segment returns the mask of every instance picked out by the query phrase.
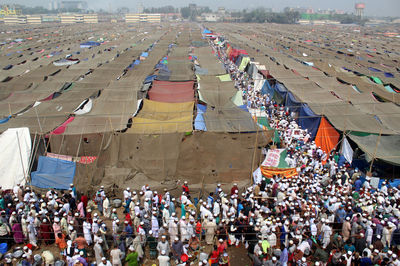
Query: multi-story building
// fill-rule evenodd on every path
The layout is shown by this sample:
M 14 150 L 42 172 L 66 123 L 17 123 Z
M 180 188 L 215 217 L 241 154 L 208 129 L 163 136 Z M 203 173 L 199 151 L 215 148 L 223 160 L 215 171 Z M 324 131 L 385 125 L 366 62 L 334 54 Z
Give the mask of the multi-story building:
M 137 13 L 136 14 L 128 13 L 129 14 L 125 14 L 125 22 L 128 23 L 148 22 L 151 23 L 160 23 L 161 21 L 161 14 L 157 14 Z
M 27 24 L 36 25 L 40 24 L 42 23 L 42 19 L 41 15 L 27 15 L 26 18 Z

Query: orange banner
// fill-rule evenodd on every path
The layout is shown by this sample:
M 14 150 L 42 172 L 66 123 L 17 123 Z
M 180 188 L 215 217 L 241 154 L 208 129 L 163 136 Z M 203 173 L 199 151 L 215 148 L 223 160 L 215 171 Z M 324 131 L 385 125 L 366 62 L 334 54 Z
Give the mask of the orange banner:
M 261 166 L 261 172 L 264 177 L 271 178 L 275 175 L 276 176 L 280 175 L 281 177 L 290 178 L 294 176 L 298 175 L 296 168 L 283 168 L 267 167 Z

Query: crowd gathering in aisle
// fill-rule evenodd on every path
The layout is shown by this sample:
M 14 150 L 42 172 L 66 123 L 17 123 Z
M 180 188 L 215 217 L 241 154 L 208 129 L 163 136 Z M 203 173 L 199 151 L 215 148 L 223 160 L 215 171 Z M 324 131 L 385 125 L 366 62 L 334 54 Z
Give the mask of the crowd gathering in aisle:
M 18 185 L 11 191 L 0 191 L 0 243 L 6 244 L 9 251 L 3 255 L 3 264 L 8 265 L 19 263 L 23 265 L 53 265 L 64 262 L 69 265 L 142 265 L 239 265 L 230 258 L 235 247 L 245 249 L 254 266 L 269 265 L 400 265 L 400 239 L 399 208 L 400 190 L 384 182 L 380 189 L 374 189 L 370 183 L 370 177 L 346 163 L 340 165 L 336 151 L 327 154 L 318 147 L 307 132 L 299 139 L 290 138 L 291 130 L 300 128 L 288 109 L 275 103 L 270 95 L 264 95 L 254 89 L 254 82 L 227 57 L 224 49 L 210 42 L 228 72 L 250 107 L 265 110 L 271 126 L 278 130 L 281 141 L 280 145 L 286 148 L 288 153 L 286 160 L 289 166 L 299 169 L 298 176 L 289 179 L 279 175 L 269 179 L 258 176 L 249 186 L 239 188 L 237 184 L 218 184 L 202 198 L 197 199 L 190 190 L 190 184 L 185 181 L 182 185 L 182 191 L 156 191 L 147 185 L 137 190 L 125 188 L 121 197 L 122 203 L 120 207 L 115 206 L 106 188 L 102 187 L 93 195 L 80 194 L 72 184 L 68 191 L 49 190 L 43 194 L 36 193 L 28 186 Z

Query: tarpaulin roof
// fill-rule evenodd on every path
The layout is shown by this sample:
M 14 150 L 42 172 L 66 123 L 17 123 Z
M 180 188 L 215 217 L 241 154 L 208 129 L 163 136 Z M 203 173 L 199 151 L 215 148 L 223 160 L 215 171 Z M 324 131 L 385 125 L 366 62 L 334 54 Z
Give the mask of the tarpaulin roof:
M 194 81 L 176 82 L 162 81 L 154 80 L 152 87 L 148 93 L 150 101 L 151 100 L 162 102 L 167 102 L 171 103 L 178 102 L 176 103 L 182 102 L 186 102 L 194 100 L 194 92 L 193 88 L 194 84 Z
M 317 114 L 326 116 L 329 120 L 338 130 L 345 131 L 355 131 L 372 133 L 393 134 L 394 132 L 378 121 L 373 115 L 364 113 L 349 104 L 337 104 L 328 105 L 312 104 L 308 104 L 311 109 Z
M 218 107 L 214 109 L 208 109 L 206 113 L 203 114 L 207 129 L 207 131 L 214 132 L 254 132 L 261 129 L 257 126 L 254 122 L 249 113 L 236 106 L 231 102 L 222 107 Z
M 400 143 L 400 135 L 382 136 L 372 134 L 365 136 L 358 136 L 350 134 L 347 136 L 357 144 L 359 148 L 365 152 L 367 156 L 367 160 L 370 161 L 375 158 L 381 159 L 381 160 L 398 165 L 400 165 L 400 155 L 399 151 Z
M 132 126 L 127 132 L 130 133 L 157 134 L 179 132 L 185 132 L 192 131 L 193 112 L 194 102 L 176 103 L 165 103 L 143 99 L 143 106 L 138 115 L 134 118 Z

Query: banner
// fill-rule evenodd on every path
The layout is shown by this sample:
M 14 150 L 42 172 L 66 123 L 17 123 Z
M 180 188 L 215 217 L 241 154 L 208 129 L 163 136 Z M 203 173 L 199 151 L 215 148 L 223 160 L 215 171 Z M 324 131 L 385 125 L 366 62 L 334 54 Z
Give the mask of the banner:
M 283 168 L 283 169 L 272 167 L 267 167 L 261 166 L 261 172 L 264 177 L 269 178 L 273 178 L 275 174 L 275 176 L 276 176 L 280 175 L 281 177 L 290 178 L 294 176 L 298 175 L 296 168 Z
M 267 153 L 266 157 L 261 166 L 268 167 L 287 168 L 289 168 L 289 166 L 286 162 L 285 160 L 287 155 L 286 149 L 269 149 Z

